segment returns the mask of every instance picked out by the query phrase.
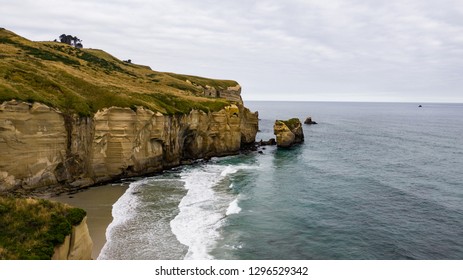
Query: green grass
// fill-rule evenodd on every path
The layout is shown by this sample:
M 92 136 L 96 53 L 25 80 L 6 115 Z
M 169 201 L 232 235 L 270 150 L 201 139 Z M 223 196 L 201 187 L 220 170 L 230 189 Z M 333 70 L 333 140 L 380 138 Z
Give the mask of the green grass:
M 90 116 L 99 110 L 113 106 L 132 108 L 140 106 L 166 114 L 174 114 L 187 113 L 194 109 L 206 111 L 217 111 L 230 104 L 226 99 L 203 97 L 203 89 L 207 86 L 214 87 L 218 90 L 237 85 L 236 81 L 208 79 L 200 77 L 153 71 L 148 67 L 131 63 L 125 63 L 102 50 L 88 49 L 78 49 L 58 42 L 33 42 L 19 36 L 5 29 L 0 29 L 0 48 L 2 52 L 0 62 L 0 102 L 8 101 L 13 99 L 30 102 L 41 102 L 69 114 L 77 114 L 81 116 Z
M 22 198 L 10 198 L 0 197 L 0 259 L 18 259 L 22 260 L 33 259 L 51 259 L 55 246 L 62 244 L 66 236 L 70 234 L 73 225 L 77 225 L 82 221 L 86 214 L 84 210 L 78 208 L 74 208 L 67 205 L 42 199 Z
M 292 118 L 288 120 L 278 120 L 275 122 L 281 122 L 285 124 L 290 130 L 292 130 L 298 126 L 302 125 L 301 124 L 300 120 L 297 118 Z

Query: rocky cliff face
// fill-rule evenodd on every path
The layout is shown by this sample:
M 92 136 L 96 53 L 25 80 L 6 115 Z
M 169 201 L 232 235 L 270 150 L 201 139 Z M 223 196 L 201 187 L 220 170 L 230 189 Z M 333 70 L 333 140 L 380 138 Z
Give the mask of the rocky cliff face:
M 25 188 L 30 188 L 43 186 L 56 183 L 55 171 L 58 164 L 66 160 L 66 144 L 67 136 L 62 114 L 44 105 L 35 103 L 31 104 L 20 102 L 11 101 L 0 104 L 0 189 L 11 188 L 19 185 Z
M 242 105 L 240 97 L 239 101 L 217 112 L 206 112 L 194 110 L 185 115 L 165 115 L 140 107 L 135 109 L 112 107 L 98 111 L 93 117 L 85 117 L 71 116 L 42 104 L 11 101 L 0 104 L 0 190 L 9 190 L 15 188 L 33 188 L 58 184 L 67 184 L 76 187 L 81 187 L 119 178 L 147 174 L 178 165 L 185 161 L 208 157 L 227 155 L 237 153 L 242 145 L 254 142 L 258 127 L 257 113 L 252 113 Z M 235 99 L 237 93 L 228 89 Z
M 188 80 L 187 79 L 187 83 L 189 83 L 193 85 L 203 92 L 202 96 L 219 98 L 223 98 L 233 102 L 242 104 L 241 91 L 241 87 L 238 83 L 236 86 L 233 86 L 221 89 L 217 89 L 216 87 L 205 85 L 207 86 L 202 86 L 194 83 Z
M 65 237 L 64 243 L 56 247 L 53 255 L 51 260 L 90 260 L 92 251 L 93 243 L 89 234 L 89 233 L 86 221 L 88 219 L 85 217 L 79 225 L 73 226 L 71 234 Z

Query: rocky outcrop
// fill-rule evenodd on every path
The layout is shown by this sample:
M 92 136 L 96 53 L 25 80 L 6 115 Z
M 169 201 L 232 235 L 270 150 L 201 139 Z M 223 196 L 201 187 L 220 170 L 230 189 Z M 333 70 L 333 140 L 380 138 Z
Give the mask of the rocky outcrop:
M 241 92 L 241 87 L 239 84 L 233 87 L 229 87 L 226 89 L 222 90 L 218 90 L 218 92 L 217 97 L 224 98 L 231 101 L 239 103 L 242 103 Z
M 315 124 L 317 124 L 317 122 L 313 121 L 311 117 L 310 116 L 306 118 L 304 122 L 304 124 L 310 125 Z
M 274 126 L 274 135 L 276 135 L 276 142 L 278 147 L 286 148 L 290 147 L 295 144 L 302 143 L 304 140 L 304 136 L 300 120 L 296 118 L 292 118 L 292 119 L 285 121 L 280 120 L 276 120 Z
M 88 219 L 85 217 L 79 225 L 72 227 L 72 231 L 70 235 L 66 236 L 64 243 L 56 247 L 53 255 L 51 260 L 90 260 L 93 246 L 93 243 L 89 234 L 89 233 L 86 221 Z
M 186 82 L 193 85 L 199 89 L 202 93 L 203 96 L 209 97 L 222 98 L 226 99 L 235 103 L 242 104 L 243 102 L 241 96 L 241 87 L 238 83 L 234 86 L 230 86 L 226 88 L 219 88 L 212 86 L 207 85 L 205 86 L 199 85 L 192 82 L 188 80 L 186 80 Z
M 269 146 L 276 145 L 276 141 L 275 138 L 270 138 L 269 140 L 265 141 L 261 139 L 257 144 L 259 145 L 257 146 Z
M 254 142 L 258 127 L 257 113 L 252 113 L 240 103 L 232 104 L 217 112 L 206 112 L 195 110 L 183 115 L 165 115 L 140 107 L 135 109 L 112 107 L 98 111 L 93 117 L 85 117 L 71 116 L 43 104 L 9 101 L 0 105 L 0 190 L 9 190 L 15 188 L 34 188 L 59 184 L 71 185 L 75 187 L 83 187 L 119 178 L 146 174 L 158 171 L 178 165 L 185 161 L 208 157 L 235 154 L 240 150 L 241 145 Z

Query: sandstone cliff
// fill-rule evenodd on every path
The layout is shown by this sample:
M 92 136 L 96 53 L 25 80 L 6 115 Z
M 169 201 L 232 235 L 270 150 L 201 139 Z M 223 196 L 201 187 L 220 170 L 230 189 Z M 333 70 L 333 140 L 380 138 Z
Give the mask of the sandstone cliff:
M 140 107 L 136 109 L 113 107 L 100 110 L 92 117 L 70 116 L 43 104 L 9 101 L 0 105 L 0 190 L 7 190 L 15 188 L 24 188 L 28 189 L 58 184 L 67 184 L 76 187 L 87 186 L 117 178 L 147 174 L 179 165 L 182 161 L 237 153 L 242 145 L 254 142 L 258 127 L 257 114 L 252 113 L 240 103 L 232 104 L 217 112 L 204 112 L 197 109 L 182 115 L 166 115 Z
M 66 236 L 64 242 L 60 245 L 55 247 L 54 253 L 51 259 L 54 260 L 90 260 L 92 251 L 93 243 L 89 234 L 89 233 L 86 221 L 88 219 L 85 217 L 80 224 L 72 227 L 72 231 L 70 235 Z

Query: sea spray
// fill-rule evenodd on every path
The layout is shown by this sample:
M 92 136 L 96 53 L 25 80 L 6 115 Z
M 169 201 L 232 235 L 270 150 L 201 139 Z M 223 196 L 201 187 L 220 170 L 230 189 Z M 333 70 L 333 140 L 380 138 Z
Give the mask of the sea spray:
M 234 214 L 236 214 L 240 213 L 242 209 L 238 206 L 238 198 L 237 198 L 231 202 L 228 207 L 226 213 L 227 216 Z

